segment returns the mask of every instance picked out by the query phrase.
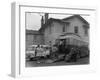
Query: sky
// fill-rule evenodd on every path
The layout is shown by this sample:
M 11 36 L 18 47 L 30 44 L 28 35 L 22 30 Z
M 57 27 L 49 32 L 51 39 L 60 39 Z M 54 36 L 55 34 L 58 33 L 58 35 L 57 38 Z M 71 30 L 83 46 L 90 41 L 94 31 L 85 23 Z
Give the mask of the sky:
M 43 15 L 44 17 L 44 14 L 42 13 L 27 13 L 26 16 L 26 29 L 35 30 L 39 30 L 41 26 L 41 19 Z M 69 15 L 57 14 L 49 14 L 49 18 L 51 18 L 62 19 L 68 17 L 73 15 Z M 82 16 L 83 18 L 89 22 L 89 16 Z

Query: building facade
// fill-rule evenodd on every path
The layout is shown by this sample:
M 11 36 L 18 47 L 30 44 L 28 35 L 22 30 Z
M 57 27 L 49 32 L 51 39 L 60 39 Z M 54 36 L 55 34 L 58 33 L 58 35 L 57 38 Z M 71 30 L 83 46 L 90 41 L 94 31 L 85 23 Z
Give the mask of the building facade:
M 44 44 L 46 45 L 53 44 L 51 45 L 55 44 L 56 39 L 57 39 L 62 35 L 68 36 L 69 35 L 76 35 L 81 37 L 82 41 L 89 43 L 89 24 L 84 18 L 79 15 L 74 15 L 63 19 L 59 19 L 49 18 L 48 20 L 48 14 L 46 14 L 44 19 L 42 16 L 41 23 L 41 28 L 37 31 L 32 31 L 32 30 L 30 31 L 26 30 L 26 45 L 32 45 L 32 44 L 36 45 L 41 44 L 39 45 Z
M 26 30 L 26 49 L 31 45 L 37 45 L 44 44 L 44 39 L 43 34 L 38 31 L 32 30 Z
M 75 15 L 67 18 L 61 19 L 56 19 L 52 18 L 48 19 L 47 23 L 44 24 L 44 26 L 42 26 L 40 30 L 41 30 L 44 35 L 44 42 L 47 46 L 49 43 L 52 43 L 52 45 L 55 44 L 56 39 L 57 39 L 62 35 L 66 34 L 66 36 L 70 34 L 72 34 L 79 35 L 83 41 L 89 43 L 89 23 L 83 18 L 79 15 Z

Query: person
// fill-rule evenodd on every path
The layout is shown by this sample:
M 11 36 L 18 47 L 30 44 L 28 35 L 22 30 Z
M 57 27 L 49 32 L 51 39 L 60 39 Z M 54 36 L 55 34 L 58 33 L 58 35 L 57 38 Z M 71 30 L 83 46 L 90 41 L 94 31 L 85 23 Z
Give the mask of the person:
M 37 45 L 36 49 L 35 50 L 35 58 L 37 55 L 37 53 L 40 47 L 40 45 Z
M 69 55 L 69 59 L 67 60 L 70 62 L 74 62 L 72 61 L 76 62 L 77 60 L 77 56 L 75 48 L 71 48 L 71 49 L 68 55 Z
M 72 61 L 73 57 L 72 55 L 74 54 L 74 49 L 72 48 L 70 48 L 69 53 L 65 55 L 65 61 L 69 62 Z
M 65 52 L 65 46 L 64 41 L 60 41 L 60 43 L 58 47 L 58 50 L 59 54 L 64 54 Z
M 58 53 L 58 49 L 57 46 L 53 45 L 52 47 L 52 51 L 50 55 L 50 58 L 55 61 L 57 58 Z
M 50 56 L 52 52 L 52 45 L 51 41 L 49 41 L 49 44 Z
M 74 48 L 71 56 L 71 61 L 72 61 L 76 62 L 77 60 L 77 53 L 75 49 Z

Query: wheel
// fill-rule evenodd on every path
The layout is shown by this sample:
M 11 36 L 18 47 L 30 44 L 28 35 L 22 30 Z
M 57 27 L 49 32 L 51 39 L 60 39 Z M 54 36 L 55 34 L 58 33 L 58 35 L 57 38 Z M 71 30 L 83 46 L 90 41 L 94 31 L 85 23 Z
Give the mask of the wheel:
M 30 58 L 30 61 L 34 60 L 32 59 L 34 58 Z

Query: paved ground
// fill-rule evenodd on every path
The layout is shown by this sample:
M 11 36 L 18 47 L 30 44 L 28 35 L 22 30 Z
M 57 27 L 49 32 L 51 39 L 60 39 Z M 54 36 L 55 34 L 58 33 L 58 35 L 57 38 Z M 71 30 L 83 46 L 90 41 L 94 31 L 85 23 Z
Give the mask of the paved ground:
M 34 67 L 47 66 L 55 66 L 68 65 L 76 65 L 89 64 L 89 58 L 87 57 L 79 59 L 75 62 L 67 62 L 63 61 L 51 63 L 42 63 L 44 62 L 38 63 L 41 61 L 26 61 L 26 67 Z

